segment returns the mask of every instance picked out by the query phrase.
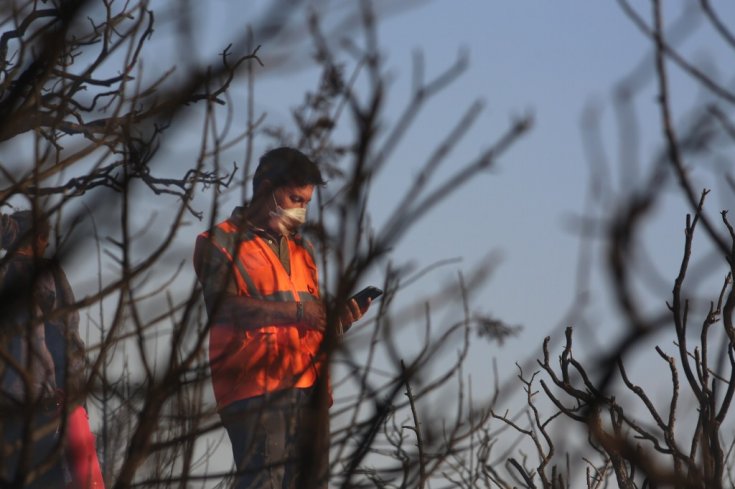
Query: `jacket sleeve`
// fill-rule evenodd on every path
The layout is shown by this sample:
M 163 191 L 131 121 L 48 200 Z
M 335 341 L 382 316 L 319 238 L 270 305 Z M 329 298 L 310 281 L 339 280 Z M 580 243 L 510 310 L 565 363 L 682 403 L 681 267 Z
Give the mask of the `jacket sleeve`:
M 213 306 L 226 295 L 238 295 L 237 285 L 233 275 L 232 262 L 206 235 L 200 235 L 197 239 L 193 258 L 195 271 L 203 290 L 204 298 L 208 313 L 211 317 Z

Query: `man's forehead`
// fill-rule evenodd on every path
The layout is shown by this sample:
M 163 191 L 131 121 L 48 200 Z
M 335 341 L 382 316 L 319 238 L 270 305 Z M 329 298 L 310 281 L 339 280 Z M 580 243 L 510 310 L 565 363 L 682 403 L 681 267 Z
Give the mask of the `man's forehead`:
M 312 195 L 314 189 L 314 185 L 308 184 L 303 186 L 291 185 L 287 185 L 282 187 L 281 186 L 279 190 L 284 193 L 291 194 L 295 194 L 303 197 Z

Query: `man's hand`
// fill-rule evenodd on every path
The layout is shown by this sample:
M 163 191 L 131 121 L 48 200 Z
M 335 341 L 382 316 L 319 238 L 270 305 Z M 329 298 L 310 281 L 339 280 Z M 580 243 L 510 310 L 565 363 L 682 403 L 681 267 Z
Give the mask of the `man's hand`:
M 317 329 L 324 332 L 326 328 L 326 311 L 323 302 L 319 301 L 303 301 L 303 306 L 304 310 L 302 322 L 310 328 Z M 352 324 L 361 318 L 369 308 L 371 303 L 369 299 L 366 307 L 362 310 L 355 299 L 350 299 L 340 313 L 339 319 L 342 331 L 345 331 L 350 328 Z
M 345 306 L 340 316 L 340 322 L 343 332 L 347 331 L 351 326 L 355 322 L 361 318 L 369 308 L 372 301 L 369 298 L 365 308 L 361 309 L 355 299 L 350 299 Z

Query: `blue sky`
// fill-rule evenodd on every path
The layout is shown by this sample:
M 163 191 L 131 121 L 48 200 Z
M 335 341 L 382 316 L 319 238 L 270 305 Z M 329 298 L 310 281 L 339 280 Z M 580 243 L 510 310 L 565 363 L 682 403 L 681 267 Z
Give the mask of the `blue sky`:
M 497 252 L 502 258 L 490 281 L 474 299 L 475 309 L 524 328 L 520 337 L 503 345 L 478 344 L 477 370 L 482 371 L 488 355 L 497 356 L 502 372 L 515 374 L 514 362 L 539 355 L 542 338 L 562 322 L 574 297 L 579 241 L 569 222 L 595 209 L 584 209 L 589 175 L 583 142 L 583 113 L 592 107 L 597 111 L 610 172 L 610 188 L 621 195 L 630 189 L 620 181 L 618 167 L 620 157 L 639 159 L 644 169 L 662 143 L 654 80 L 650 75 L 635 99 L 640 147 L 631 154 L 623 153 L 613 107 L 613 89 L 652 51 L 649 43 L 614 1 L 526 1 L 504 2 L 461 0 L 406 3 L 415 7 L 384 16 L 377 30 L 386 72 L 389 78 L 384 127 L 389 128 L 405 105 L 410 92 L 412 53 L 419 49 L 424 55 L 426 79 L 431 79 L 451 65 L 461 51 L 469 55 L 469 67 L 458 80 L 430 100 L 376 182 L 367 210 L 378 226 L 389 218 L 397 199 L 408 186 L 437 144 L 475 100 L 483 100 L 486 109 L 452 153 L 439 177 L 446 176 L 488 148 L 519 115 L 532 114 L 534 129 L 498 160 L 492 171 L 479 176 L 436 208 L 405 237 L 389 258 L 397 263 L 414 262 L 419 269 L 446 258 L 462 258 L 461 263 L 439 269 L 404 291 L 399 299 L 409 302 L 437 289 L 460 272 L 469 273 L 490 253 Z M 276 39 L 263 43 L 259 53 L 266 67 L 255 69 L 256 114 L 265 113 L 267 125 L 292 125 L 290 110 L 302 102 L 304 92 L 315 88 L 320 72 L 310 67 L 311 44 L 303 39 L 298 42 Z M 256 22 L 269 2 L 251 2 L 236 23 L 231 21 L 234 3 L 222 0 L 201 7 L 196 17 L 207 41 L 194 46 L 201 59 L 242 36 L 247 21 Z M 672 279 L 680 257 L 680 241 L 686 207 L 673 192 L 658 210 L 648 233 L 652 259 Z M 594 319 L 593 337 L 605 342 L 621 328 L 611 310 L 597 254 L 593 274 L 595 289 L 589 312 Z M 724 50 L 705 29 L 695 29 L 680 47 L 698 63 L 716 61 L 721 78 L 728 79 Z M 701 91 L 675 68 L 670 73 L 677 117 L 683 117 Z M 192 161 L 198 142 L 183 136 L 165 149 L 171 161 Z M 236 120 L 243 124 L 245 93 L 242 85 L 232 93 Z M 687 1 L 665 2 L 665 20 L 671 25 Z M 158 42 L 166 46 L 167 16 L 159 16 Z M 323 2 L 320 11 L 328 26 L 330 7 L 339 12 L 340 2 Z M 712 195 L 715 212 L 730 202 L 723 195 Z M 735 7 L 719 2 L 724 19 L 733 18 Z M 241 144 L 225 156 L 241 162 L 244 148 Z M 255 155 L 261 153 L 271 141 L 256 137 Z M 640 15 L 649 20 L 651 6 L 637 2 Z M 305 21 L 297 11 L 291 18 L 291 26 L 298 29 Z M 180 235 L 184 258 L 193 236 Z M 350 120 L 343 117 L 336 135 L 349 131 Z M 357 27 L 348 33 L 360 42 L 362 35 Z M 206 224 L 192 222 L 192 235 Z M 381 13 L 391 2 L 376 2 Z M 657 308 L 668 297 L 653 297 Z M 369 280 L 379 283 L 383 278 L 378 273 Z M 209 194 L 200 195 L 203 210 Z M 349 56 L 342 54 L 350 72 Z M 182 47 L 168 46 L 176 54 Z
M 524 328 L 520 336 L 500 346 L 475 340 L 467 369 L 478 395 L 489 392 L 489 359 L 495 358 L 502 378 L 516 375 L 515 363 L 540 357 L 543 337 L 553 332 L 561 341 L 561 327 L 581 324 L 567 321 L 565 316 L 574 299 L 580 239 L 569 225 L 573 217 L 588 214 L 600 217 L 599 211 L 584 208 L 590 172 L 583 145 L 583 113 L 590 108 L 597 110 L 610 171 L 610 189 L 621 196 L 630 190 L 630 184 L 621 182 L 619 168 L 622 158 L 639 160 L 643 176 L 662 144 L 655 80 L 650 72 L 635 100 L 639 149 L 631 148 L 621 138 L 614 111 L 613 89 L 651 53 L 651 43 L 639 32 L 615 2 L 516 2 L 436 1 L 382 21 L 378 36 L 386 58 L 386 69 L 393 77 L 386 116 L 394 117 L 405 104 L 411 82 L 411 52 L 418 49 L 424 53 L 427 79 L 445 69 L 463 49 L 469 53 L 470 64 L 467 72 L 451 86 L 431 100 L 377 183 L 368 208 L 378 223 L 392 210 L 391 196 L 398 195 L 411 182 L 431 150 L 474 100 L 483 99 L 486 109 L 448 161 L 447 173 L 473 158 L 499 137 L 513 118 L 530 112 L 536 121 L 533 130 L 497 162 L 492 173 L 482 175 L 441 204 L 404 239 L 391 257 L 395 262 L 414 261 L 419 268 L 445 258 L 462 257 L 462 264 L 439 269 L 401 294 L 406 302 L 437 290 L 460 271 L 468 275 L 489 252 L 500 252 L 502 259 L 489 282 L 473 300 L 475 309 Z M 691 210 L 671 191 L 656 210 L 644 234 L 649 258 L 662 274 L 663 286 L 653 291 L 641 286 L 640 297 L 649 310 L 664 308 L 682 254 L 684 215 Z M 580 356 L 606 349 L 624 331 L 609 295 L 599 246 L 592 262 L 593 293 L 585 316 L 589 322 L 586 331 L 577 334 Z M 732 75 L 725 48 L 700 23 L 679 47 L 696 63 L 716 63 L 718 75 L 725 81 Z M 301 97 L 288 89 L 302 79 L 314 81 L 314 74 L 306 72 L 264 77 L 257 85 L 265 95 L 261 102 L 271 115 L 287 120 L 284 94 L 293 93 L 295 105 Z M 700 89 L 677 69 L 669 67 L 676 116 L 681 122 L 694 102 L 703 96 Z M 708 202 L 714 214 L 734 202 L 708 176 L 699 174 L 701 184 L 716 189 Z M 656 355 L 636 362 L 639 382 L 646 382 L 646 370 L 658 365 Z M 666 2 L 664 13 L 668 26 L 678 17 L 685 2 Z M 733 6 L 719 2 L 724 19 L 735 19 Z M 650 4 L 637 1 L 641 16 L 650 20 Z M 659 340 L 666 349 L 671 345 L 671 337 Z M 703 291 L 710 296 L 719 290 L 717 286 Z M 697 241 L 694 253 L 701 253 L 702 241 Z M 724 271 L 712 278 L 719 285 Z

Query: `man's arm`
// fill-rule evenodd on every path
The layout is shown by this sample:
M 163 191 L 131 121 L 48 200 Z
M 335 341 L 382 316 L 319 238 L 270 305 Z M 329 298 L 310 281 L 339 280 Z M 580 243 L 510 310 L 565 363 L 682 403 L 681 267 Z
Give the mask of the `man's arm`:
M 326 312 L 322 301 L 305 301 L 301 303 L 303 307 L 303 313 L 298 312 L 297 302 L 274 302 L 251 298 L 246 296 L 225 295 L 215 317 L 220 321 L 232 324 L 236 324 L 246 329 L 251 329 L 271 325 L 278 325 L 299 323 L 311 328 L 324 331 L 326 327 Z M 347 331 L 353 323 L 361 319 L 370 306 L 370 300 L 363 310 L 353 298 L 345 305 L 340 314 L 339 321 L 343 332 Z M 302 315 L 301 321 L 296 320 L 300 314 Z
M 214 316 L 210 316 L 213 322 L 222 322 L 236 325 L 244 329 L 252 329 L 272 325 L 300 324 L 310 328 L 324 330 L 326 326 L 326 316 L 322 301 L 306 301 L 299 303 L 295 301 L 268 301 L 249 297 L 226 294 L 214 312 Z M 298 312 L 301 306 L 303 312 Z
M 209 239 L 198 237 L 194 255 L 194 264 L 197 275 L 202 286 L 208 313 L 212 323 L 221 323 L 232 324 L 244 329 L 253 329 L 271 325 L 302 324 L 306 327 L 323 330 L 326 325 L 326 316 L 322 301 L 303 301 L 299 307 L 296 301 L 276 302 L 238 295 L 231 262 Z
M 26 353 L 30 359 L 30 374 L 33 384 L 30 389 L 34 396 L 40 396 L 52 394 L 55 388 L 54 362 L 45 342 L 45 327 L 43 322 L 38 322 L 32 329 L 32 333 L 30 339 L 30 343 L 26 345 L 27 349 Z

